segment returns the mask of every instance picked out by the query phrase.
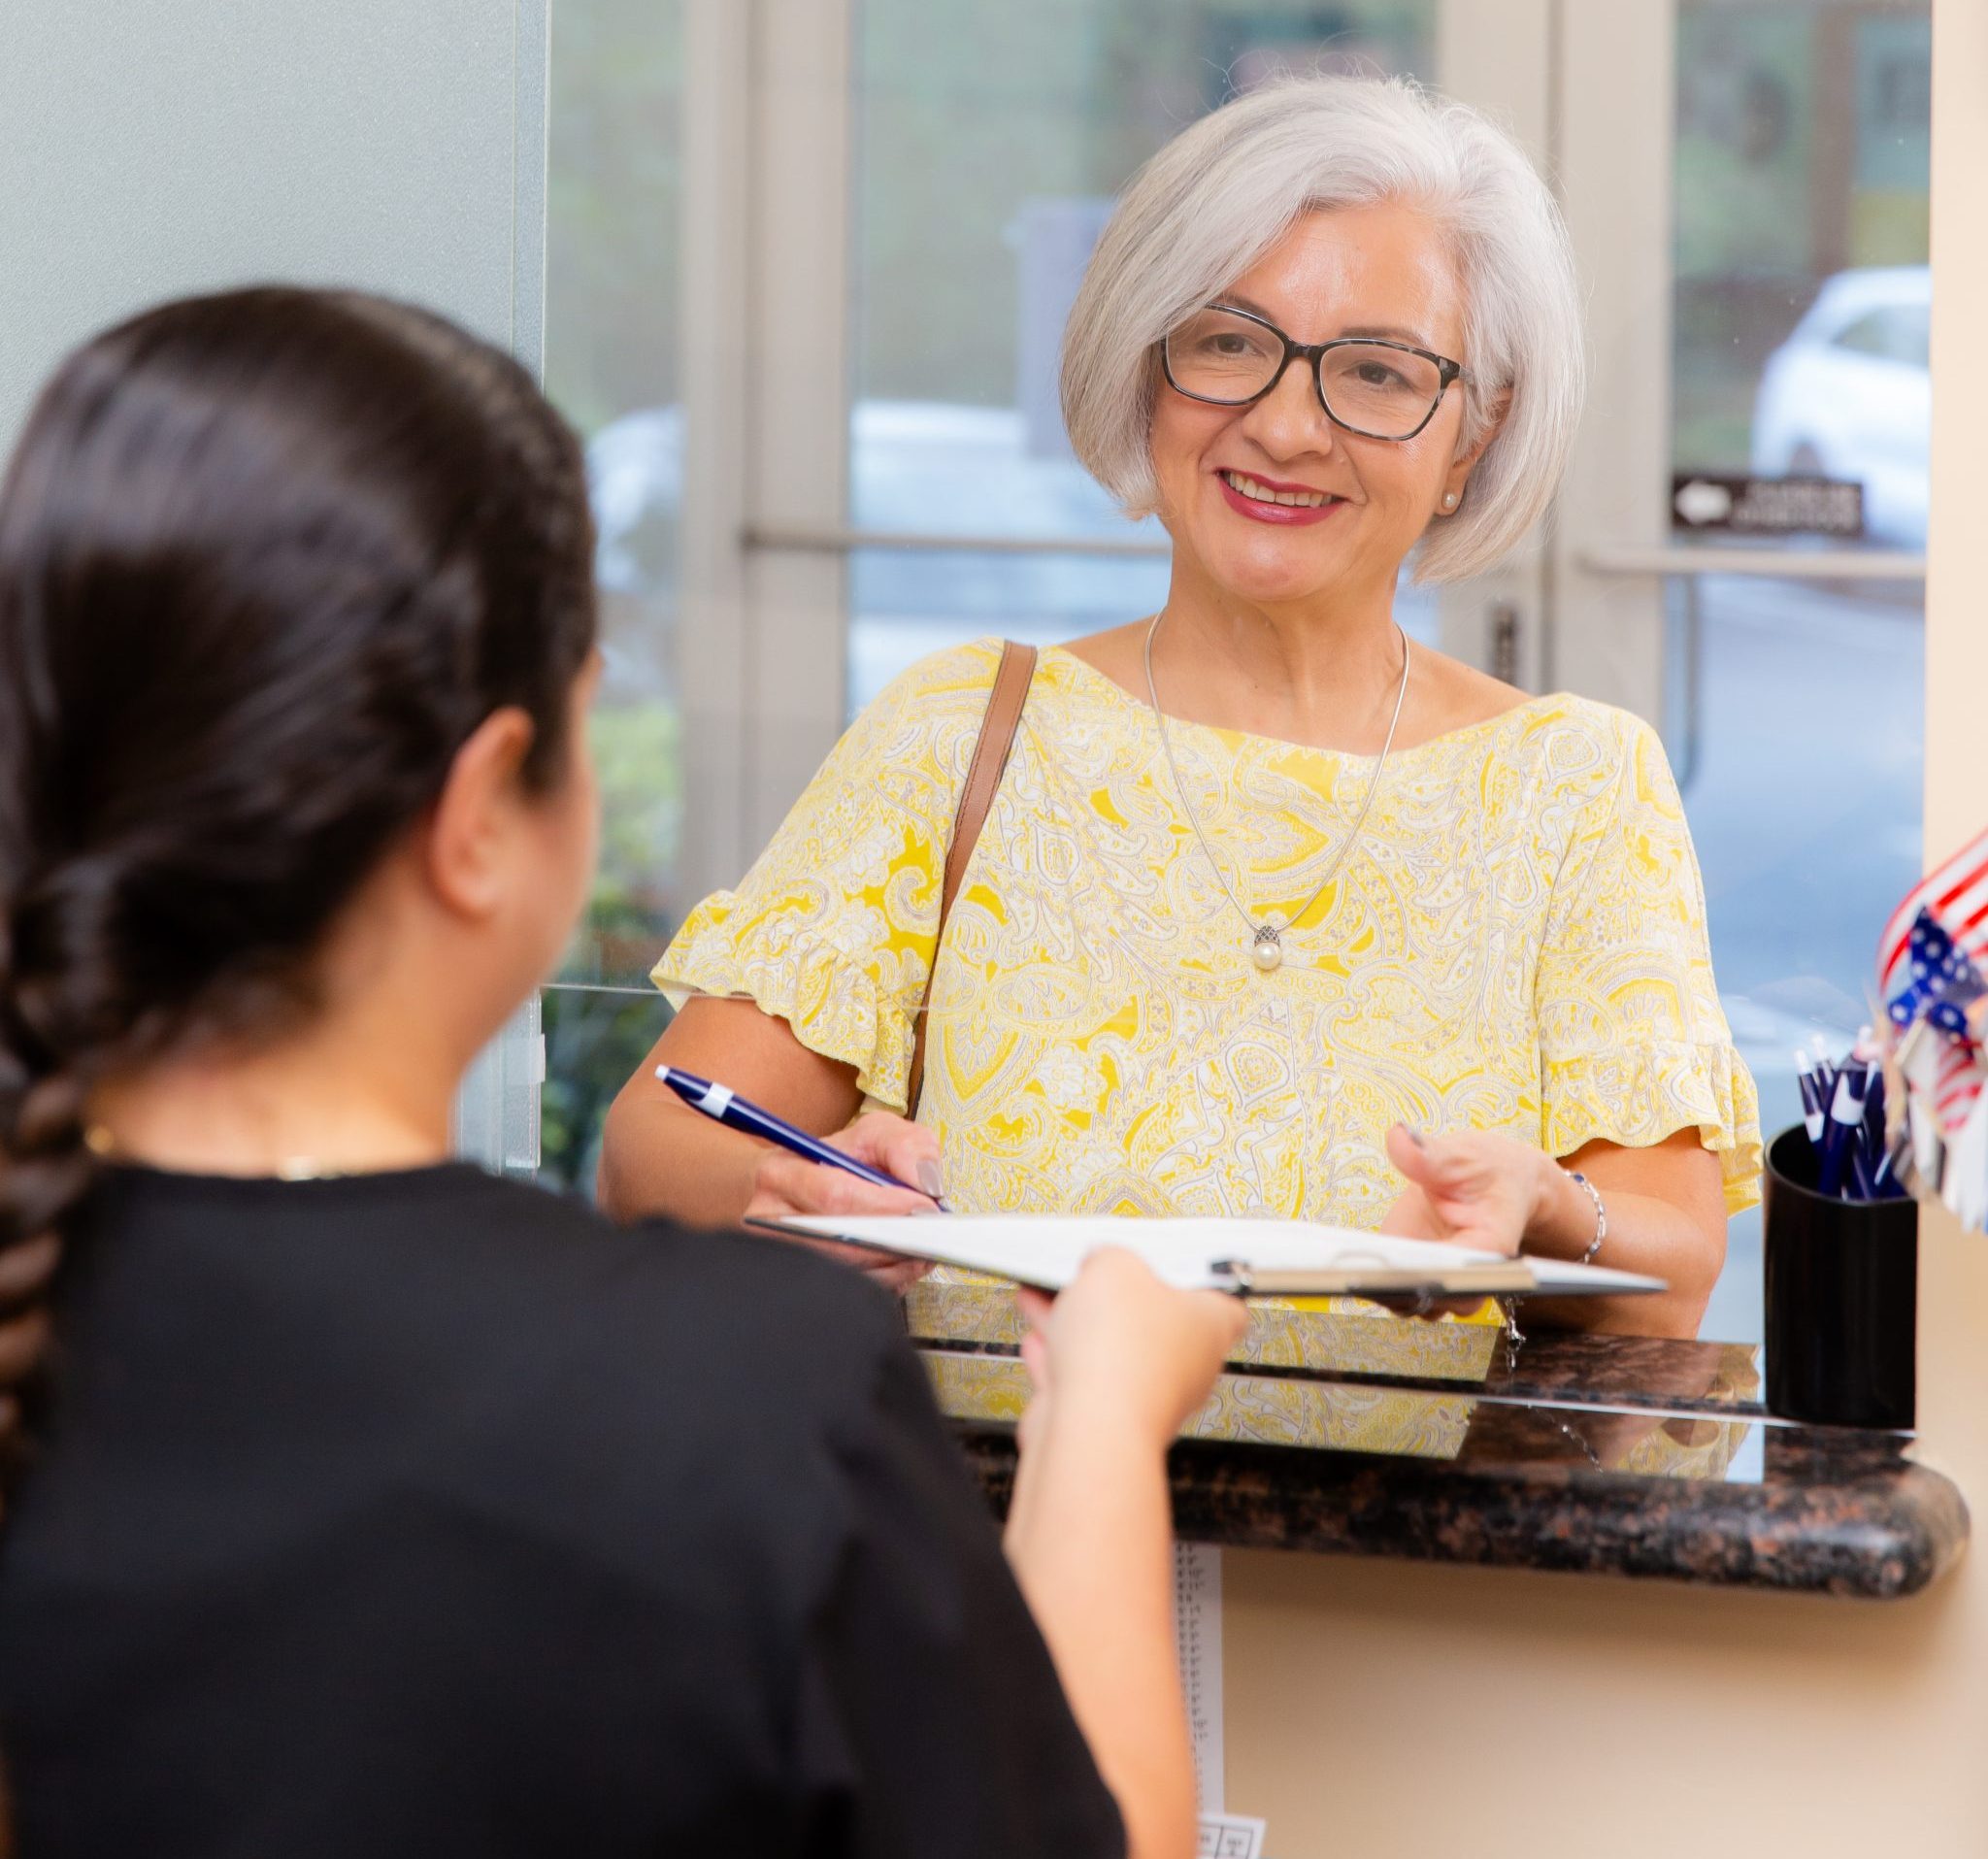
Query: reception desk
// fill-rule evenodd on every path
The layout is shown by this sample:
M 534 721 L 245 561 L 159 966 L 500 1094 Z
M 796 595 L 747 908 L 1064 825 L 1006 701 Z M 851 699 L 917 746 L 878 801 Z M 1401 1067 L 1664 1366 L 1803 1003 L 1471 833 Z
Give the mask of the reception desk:
M 1242 1547 L 1532 1569 L 1894 1600 L 1931 1585 L 1960 1557 L 1970 1532 L 1967 1507 L 1952 1481 L 1914 1461 L 1909 1436 L 1792 1424 L 1765 1413 L 1753 1346 L 1540 1332 L 1515 1344 L 1487 1325 L 1428 1324 L 1287 1307 L 1258 1307 L 1236 1359 L 1171 1456 L 1176 1526 L 1183 1539 Z M 996 1509 L 1005 1509 L 1014 1467 L 1013 1426 L 1028 1395 L 1012 1296 L 1002 1288 L 927 1281 L 910 1294 L 906 1315 L 940 1396 Z

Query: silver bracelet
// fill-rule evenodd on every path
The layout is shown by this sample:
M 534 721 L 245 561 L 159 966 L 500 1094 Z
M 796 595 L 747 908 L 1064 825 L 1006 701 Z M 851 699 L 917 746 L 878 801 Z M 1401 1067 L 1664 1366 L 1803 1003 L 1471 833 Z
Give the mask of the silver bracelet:
M 1592 1201 L 1596 1210 L 1597 1223 L 1594 1237 L 1577 1262 L 1585 1265 L 1594 1261 L 1607 1236 L 1607 1212 L 1603 1199 L 1596 1187 L 1582 1173 L 1573 1170 L 1564 1170 L 1570 1178 L 1580 1186 Z

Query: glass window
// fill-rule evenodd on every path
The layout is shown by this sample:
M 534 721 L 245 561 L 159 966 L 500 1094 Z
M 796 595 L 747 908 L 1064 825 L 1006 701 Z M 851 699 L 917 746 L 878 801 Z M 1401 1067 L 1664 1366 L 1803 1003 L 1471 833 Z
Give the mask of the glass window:
M 1165 536 L 1152 520 L 1130 525 L 1072 456 L 1057 407 L 1056 362 L 1063 322 L 1115 191 L 1181 125 L 1283 67 L 1429 73 L 1433 60 L 1435 0 L 1013 0 L 995 10 L 964 0 L 863 0 L 859 22 L 856 339 L 850 436 L 850 521 L 860 529 L 1014 540 L 1077 539 L 1144 549 L 1137 555 L 863 548 L 851 557 L 847 696 L 852 713 L 907 663 L 953 642 L 993 633 L 1040 644 L 1079 636 L 1157 610 L 1167 589 Z M 1434 597 L 1404 588 L 1402 618 L 1410 631 L 1434 643 Z
M 590 732 L 602 790 L 603 835 L 599 875 L 584 921 L 543 1006 L 548 1067 L 542 1102 L 543 1173 L 560 1184 L 591 1187 L 604 1111 L 667 1019 L 667 1008 L 646 979 L 680 907 L 671 888 L 681 796 L 674 658 L 681 425 L 677 400 L 681 0 L 562 0 L 552 13 L 546 382 L 548 393 L 584 438 L 595 520 L 605 675 Z
M 1834 338 L 1835 347 L 1850 351 L 1923 369 L 1928 366 L 1929 317 L 1925 308 L 1894 307 L 1872 310 L 1858 317 Z
M 1925 548 L 1930 391 L 1926 376 L 1929 7 L 1861 0 L 1682 0 L 1678 19 L 1673 469 L 1827 476 L 1862 485 L 1867 545 L 1917 552 Z M 1704 872 L 1715 959 L 1733 1029 L 1761 1087 L 1763 1128 L 1771 1135 L 1800 1118 L 1792 1053 L 1819 1031 L 1839 1048 L 1872 1015 L 1868 998 L 1881 915 L 1919 874 L 1924 583 L 1834 580 L 1818 556 L 1815 578 L 1703 576 L 1673 584 L 1673 689 L 1665 714 Z M 1745 1341 L 1760 1335 L 1759 1223 L 1752 1215 L 1734 1224 L 1728 1266 L 1704 1332 Z M 1794 537 L 1773 546 L 1820 549 L 1822 539 Z
M 1835 346 L 1854 352 L 1888 357 L 1892 349 L 1891 319 L 1885 312 L 1869 312 L 1851 323 L 1834 339 Z
M 1905 364 L 1926 370 L 1930 368 L 1930 306 L 1920 305 L 1899 309 L 1890 318 L 1892 337 L 1890 352 L 1892 358 Z

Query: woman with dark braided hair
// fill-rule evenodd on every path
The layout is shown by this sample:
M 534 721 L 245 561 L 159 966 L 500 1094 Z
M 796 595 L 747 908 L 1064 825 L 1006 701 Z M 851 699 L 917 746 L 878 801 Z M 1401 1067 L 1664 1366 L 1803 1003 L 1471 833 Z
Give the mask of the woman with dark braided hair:
M 596 673 L 584 480 L 577 443 L 512 360 L 430 315 L 363 296 L 268 288 L 165 305 L 88 343 L 45 389 L 0 491 L 0 1377 L 9 1505 L 0 1525 L 0 1731 L 22 1857 L 327 1854 L 1180 1854 L 1193 1845 L 1191 1776 L 1172 1650 L 1164 1445 L 1207 1389 L 1241 1318 L 1225 1301 L 1167 1292 L 1128 1254 L 1103 1254 L 1054 1306 L 1031 1306 L 1037 1383 L 1003 1556 L 882 1291 L 795 1246 L 657 1227 L 618 1233 L 584 1208 L 447 1161 L 448 1107 L 464 1067 L 555 959 L 587 888 L 596 828 L 582 717 Z M 849 1145 L 890 1168 L 893 1137 L 856 1130 Z

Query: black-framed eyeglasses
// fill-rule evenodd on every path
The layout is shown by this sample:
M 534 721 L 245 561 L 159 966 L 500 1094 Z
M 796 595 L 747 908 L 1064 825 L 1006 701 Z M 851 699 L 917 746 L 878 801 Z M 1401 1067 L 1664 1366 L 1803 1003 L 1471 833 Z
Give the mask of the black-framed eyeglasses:
M 1392 339 L 1348 337 L 1312 345 L 1297 344 L 1264 316 L 1229 306 L 1213 303 L 1195 313 L 1166 337 L 1160 348 L 1168 383 L 1184 396 L 1217 406 L 1243 407 L 1265 397 L 1277 385 L 1293 359 L 1310 364 L 1320 407 L 1336 425 L 1361 436 L 1397 442 L 1414 438 L 1432 419 L 1449 384 L 1468 378 L 1460 362 Z

